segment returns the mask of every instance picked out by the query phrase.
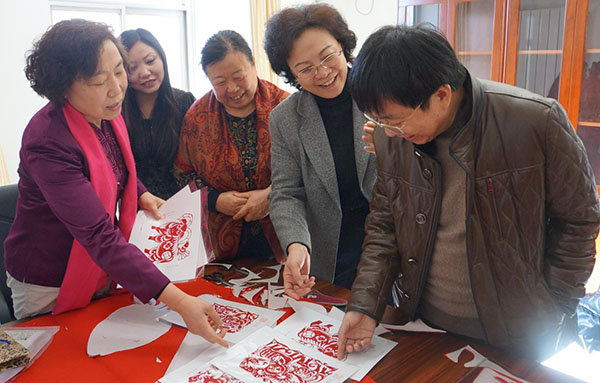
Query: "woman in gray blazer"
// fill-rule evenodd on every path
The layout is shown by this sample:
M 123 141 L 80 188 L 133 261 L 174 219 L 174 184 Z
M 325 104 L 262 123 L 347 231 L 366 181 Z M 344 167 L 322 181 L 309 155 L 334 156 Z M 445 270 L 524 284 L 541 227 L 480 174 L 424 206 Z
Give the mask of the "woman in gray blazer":
M 286 293 L 295 298 L 302 296 L 312 289 L 315 279 L 308 274 L 350 289 L 354 279 L 364 236 L 364 225 L 376 176 L 376 165 L 374 156 L 364 150 L 361 136 L 365 119 L 350 96 L 347 78 L 353 50 L 356 45 L 356 37 L 337 10 L 327 4 L 312 4 L 283 9 L 268 21 L 265 39 L 265 48 L 273 70 L 300 90 L 289 97 L 273 110 L 270 116 L 270 130 L 272 145 L 272 191 L 270 195 L 270 216 L 282 246 L 288 254 L 283 275 Z

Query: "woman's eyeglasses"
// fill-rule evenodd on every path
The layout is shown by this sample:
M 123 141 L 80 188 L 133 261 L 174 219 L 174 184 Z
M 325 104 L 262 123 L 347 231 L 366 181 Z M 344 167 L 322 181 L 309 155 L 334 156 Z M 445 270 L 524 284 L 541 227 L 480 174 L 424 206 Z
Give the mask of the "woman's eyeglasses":
M 328 55 L 316 66 L 310 65 L 297 72 L 297 77 L 301 78 L 306 79 L 310 78 L 316 75 L 318 67 L 321 67 L 325 69 L 328 69 L 333 66 L 338 62 L 338 58 L 341 56 L 342 50 L 341 48 L 338 52 L 334 52 Z

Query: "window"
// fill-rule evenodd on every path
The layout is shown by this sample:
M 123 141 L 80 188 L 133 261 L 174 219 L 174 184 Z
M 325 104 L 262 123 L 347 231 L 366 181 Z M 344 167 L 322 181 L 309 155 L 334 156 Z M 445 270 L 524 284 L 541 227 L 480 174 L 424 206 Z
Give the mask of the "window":
M 167 0 L 157 1 L 148 0 L 142 1 L 129 0 L 126 4 L 122 2 L 98 0 L 98 3 L 91 4 L 80 1 L 64 2 L 50 2 L 52 23 L 73 18 L 79 18 L 106 23 L 112 27 L 115 35 L 118 36 L 123 30 L 142 28 L 149 30 L 159 41 L 165 52 L 169 69 L 170 80 L 173 87 L 186 90 L 190 89 L 188 62 L 187 25 L 187 6 L 181 1 Z

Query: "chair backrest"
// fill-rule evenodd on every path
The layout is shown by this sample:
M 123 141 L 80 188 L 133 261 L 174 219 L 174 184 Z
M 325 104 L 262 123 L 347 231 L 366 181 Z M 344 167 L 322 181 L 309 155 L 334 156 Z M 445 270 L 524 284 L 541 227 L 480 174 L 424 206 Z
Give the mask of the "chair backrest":
M 18 193 L 16 184 L 11 185 L 0 186 L 0 293 L 0 322 L 5 323 L 14 319 L 11 291 L 6 284 L 6 272 L 4 262 L 4 243 L 15 217 L 15 213 Z

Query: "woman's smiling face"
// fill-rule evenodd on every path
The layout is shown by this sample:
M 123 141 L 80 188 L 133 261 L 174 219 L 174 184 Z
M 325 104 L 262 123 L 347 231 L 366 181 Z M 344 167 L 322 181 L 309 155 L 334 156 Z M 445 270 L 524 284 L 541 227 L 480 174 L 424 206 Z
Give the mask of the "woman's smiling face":
M 319 28 L 311 28 L 304 31 L 294 42 L 287 61 L 289 67 L 303 89 L 317 96 L 330 99 L 336 97 L 343 91 L 347 77 L 348 69 L 347 62 L 342 50 L 340 43 L 326 30 Z M 316 68 L 316 74 L 314 69 L 308 75 L 299 75 L 299 72 L 310 66 Z M 320 64 L 324 58 L 331 55 L 327 62 L 327 68 L 323 68 Z

